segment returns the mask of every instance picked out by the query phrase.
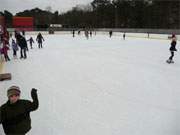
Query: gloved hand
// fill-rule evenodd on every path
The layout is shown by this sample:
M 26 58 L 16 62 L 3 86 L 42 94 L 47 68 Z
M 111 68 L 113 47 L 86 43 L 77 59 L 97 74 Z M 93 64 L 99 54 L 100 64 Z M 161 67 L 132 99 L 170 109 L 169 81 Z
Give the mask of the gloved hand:
M 37 93 L 37 89 L 33 88 L 32 87 L 31 93 Z
M 32 99 L 38 98 L 37 97 L 37 89 L 33 88 L 32 87 L 31 94 Z

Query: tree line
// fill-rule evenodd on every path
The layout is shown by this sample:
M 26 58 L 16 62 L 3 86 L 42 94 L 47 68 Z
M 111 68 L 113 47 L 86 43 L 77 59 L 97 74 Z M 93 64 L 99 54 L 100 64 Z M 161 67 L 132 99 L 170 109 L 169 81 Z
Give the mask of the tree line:
M 94 0 L 89 4 L 85 5 L 78 5 L 74 7 L 70 10 L 66 12 L 61 14 L 57 11 L 54 12 L 37 8 L 31 10 L 27 10 L 18 13 L 14 16 L 23 16 L 34 17 L 34 23 L 36 28 L 48 28 L 50 24 L 61 24 L 65 27 L 72 28 L 82 28 L 86 27 L 95 28 L 151 28 L 158 29 L 162 28 L 169 29 L 180 29 L 180 1 L 178 0 L 121 0 Z M 12 27 L 12 14 L 8 11 L 0 12 L 0 13 L 6 17 L 6 22 L 8 27 Z

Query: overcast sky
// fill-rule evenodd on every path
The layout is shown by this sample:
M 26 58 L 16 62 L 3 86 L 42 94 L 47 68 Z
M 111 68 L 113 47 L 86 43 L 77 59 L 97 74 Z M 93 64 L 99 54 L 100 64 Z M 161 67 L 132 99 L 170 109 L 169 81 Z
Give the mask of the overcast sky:
M 18 12 L 23 11 L 27 9 L 32 9 L 36 7 L 38 7 L 44 10 L 45 9 L 47 8 L 45 7 L 51 6 L 53 12 L 57 10 L 61 13 L 62 12 L 64 12 L 68 10 L 77 5 L 82 4 L 87 4 L 93 1 L 94 0 L 0 0 L 0 11 L 8 10 L 9 11 L 14 14 Z

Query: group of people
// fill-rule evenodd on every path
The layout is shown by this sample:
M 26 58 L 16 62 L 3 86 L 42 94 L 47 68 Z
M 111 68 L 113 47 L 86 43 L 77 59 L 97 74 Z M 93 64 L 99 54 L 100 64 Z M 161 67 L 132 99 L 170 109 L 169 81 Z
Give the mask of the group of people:
M 87 39 L 89 39 L 89 35 L 91 38 L 93 34 L 92 31 L 93 30 L 90 30 L 86 29 L 85 31 L 84 29 L 84 34 Z M 75 30 L 72 31 L 73 37 L 75 37 Z M 78 29 L 77 34 L 80 35 L 81 33 L 80 29 L 79 31 Z M 96 35 L 96 32 L 95 33 Z
M 109 32 L 109 37 L 111 38 L 113 34 L 113 31 L 111 29 Z M 123 38 L 125 41 L 126 35 L 126 33 L 123 33 Z
M 170 64 L 170 63 L 174 63 L 173 59 L 174 55 L 174 52 L 177 51 L 176 46 L 177 42 L 177 38 L 175 34 L 171 34 L 173 35 L 170 37 L 172 39 L 171 44 L 169 49 L 171 54 L 171 55 L 168 60 L 165 61 Z M 109 37 L 111 38 L 113 33 L 111 29 L 109 32 Z M 126 33 L 123 34 L 123 38 L 125 41 L 126 35 Z M 149 32 L 148 34 L 148 39 L 149 37 Z
M 26 42 L 29 42 L 31 50 L 32 48 L 33 50 L 33 45 L 34 41 L 32 37 L 29 38 L 31 39 L 26 40 L 25 36 L 25 32 L 23 30 L 22 34 L 19 32 L 15 31 L 15 38 L 14 38 L 11 36 L 1 36 L 0 48 L 0 52 L 1 58 L 2 60 L 4 55 L 4 60 L 6 61 L 10 61 L 9 54 L 8 56 L 8 51 L 9 51 L 11 47 L 13 51 L 13 57 L 16 58 L 17 58 L 17 52 L 19 49 L 20 47 L 20 59 L 25 59 L 27 58 L 27 54 L 25 53 L 29 50 L 28 47 L 28 43 Z M 44 40 L 44 39 L 41 33 L 40 32 L 37 36 L 36 40 L 38 44 L 38 47 L 41 48 L 43 47 L 42 44 Z M 12 39 L 11 42 L 10 44 L 10 39 Z
M 31 92 L 31 96 L 33 100 L 32 102 L 28 100 L 24 100 L 20 99 L 21 91 L 21 89 L 17 86 L 10 86 L 12 87 L 8 88 L 7 93 L 8 101 L 1 106 L 0 109 L 0 124 L 2 124 L 4 131 L 6 135 L 24 135 L 30 131 L 31 127 L 31 122 L 30 113 L 38 109 L 39 105 L 38 97 L 37 93 L 37 89 L 33 88 L 32 88 Z M 31 49 L 33 48 L 32 44 L 33 46 L 34 41 L 32 37 L 29 38 L 31 39 L 26 40 L 24 34 L 21 34 L 17 32 L 15 32 L 15 36 L 16 40 L 12 39 L 12 44 L 13 54 L 15 57 L 19 46 L 20 48 L 20 58 L 22 58 L 26 59 L 27 57 L 26 52 L 28 49 L 27 43 L 29 40 Z M 167 61 L 167 63 L 173 63 L 174 52 L 177 51 L 176 46 L 177 42 L 177 38 L 175 34 L 172 34 L 170 48 L 169 48 L 171 55 Z M 1 38 L 1 39 L 3 46 L 1 49 L 1 53 L 3 52 L 5 60 L 9 62 L 10 59 L 8 55 L 9 45 L 9 40 L 8 36 L 4 36 L 6 37 Z M 36 39 L 38 43 L 38 47 L 42 49 L 42 43 L 44 40 L 43 36 L 39 32 Z M 111 31 L 110 36 L 112 36 L 112 32 Z
M 171 55 L 167 61 L 166 62 L 170 64 L 170 63 L 174 63 L 173 59 L 174 55 L 174 52 L 177 51 L 176 46 L 177 42 L 177 38 L 175 34 L 172 34 L 171 39 L 172 39 L 170 48 L 169 48 Z M 92 36 L 92 31 L 85 30 L 84 33 L 85 36 L 88 40 L 90 34 L 91 38 Z M 109 32 L 109 37 L 111 38 L 113 34 L 113 32 L 111 29 Z M 123 38 L 125 41 L 126 37 L 126 33 L 123 33 Z M 75 30 L 72 31 L 73 37 L 75 37 Z M 78 34 L 79 36 L 81 32 L 81 31 L 79 29 Z M 147 33 L 148 35 L 148 39 L 149 37 L 149 33 Z
M 37 89 L 33 88 L 32 88 L 31 92 L 31 96 L 33 101 L 21 99 L 20 97 L 21 95 L 21 91 L 20 87 L 16 86 L 12 85 L 14 86 L 9 87 L 7 91 L 7 98 L 8 98 L 7 102 L 0 106 L 0 125 L 1 123 L 5 134 L 8 135 L 24 135 L 30 131 L 31 129 L 31 120 L 30 113 L 33 111 L 37 110 L 39 106 L 39 102 L 37 93 Z M 12 48 L 14 57 L 17 57 L 17 52 L 20 47 L 20 59 L 24 58 L 25 59 L 27 58 L 26 51 L 28 51 L 28 47 L 27 43 L 29 40 L 31 49 L 33 48 L 32 44 L 33 46 L 34 41 L 32 37 L 29 38 L 31 39 L 26 40 L 24 32 L 20 33 L 15 31 L 15 39 L 13 39 L 11 35 L 7 34 L 1 34 L 0 39 L 0 54 L 4 56 L 5 61 L 10 61 L 10 59 L 8 55 L 8 49 L 9 51 L 11 47 Z M 42 33 L 39 33 L 36 39 L 38 43 L 38 47 L 42 49 L 42 41 L 44 41 L 44 39 L 41 34 Z M 11 38 L 11 44 L 9 43 Z

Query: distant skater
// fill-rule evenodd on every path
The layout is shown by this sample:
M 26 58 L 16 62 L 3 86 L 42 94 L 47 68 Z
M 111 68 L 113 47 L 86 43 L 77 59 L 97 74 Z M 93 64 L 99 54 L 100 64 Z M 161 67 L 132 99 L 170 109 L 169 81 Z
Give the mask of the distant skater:
M 79 29 L 78 34 L 79 36 L 81 32 L 81 31 Z
M 44 48 L 42 46 L 42 42 L 45 41 L 41 33 L 40 32 L 37 36 L 36 40 L 38 43 L 39 50 L 40 48 Z
M 72 31 L 73 37 L 75 37 L 75 30 Z
M 85 36 L 88 40 L 89 38 L 89 34 L 88 30 L 85 30 Z
M 109 33 L 110 39 L 112 36 L 112 30 L 110 30 Z
M 169 49 L 171 54 L 171 55 L 167 61 L 165 62 L 170 63 L 174 63 L 173 59 L 174 55 L 174 52 L 177 51 L 176 47 L 177 41 L 176 37 L 173 33 L 172 38 L 171 45 Z
M 92 31 L 90 31 L 90 37 L 92 37 Z
M 17 56 L 18 46 L 14 39 L 12 41 L 13 56 L 16 60 L 17 58 Z
M 123 35 L 123 39 L 125 40 L 126 36 L 125 32 Z
M 29 41 L 31 49 L 33 49 L 32 45 L 34 42 L 33 38 L 31 36 L 29 40 L 26 41 Z

